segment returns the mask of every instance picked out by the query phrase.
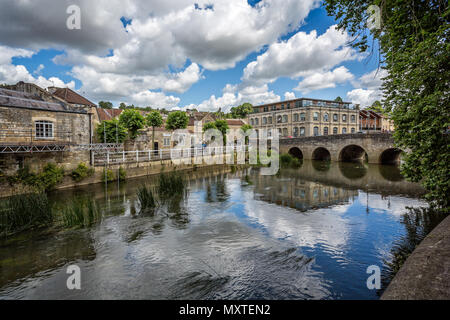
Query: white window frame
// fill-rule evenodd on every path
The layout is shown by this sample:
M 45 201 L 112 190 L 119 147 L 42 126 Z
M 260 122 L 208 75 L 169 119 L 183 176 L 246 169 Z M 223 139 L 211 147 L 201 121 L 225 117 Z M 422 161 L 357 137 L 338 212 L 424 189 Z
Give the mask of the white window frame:
M 54 134 L 54 124 L 52 121 L 42 120 L 36 120 L 34 124 L 35 130 L 35 139 L 39 139 L 46 140 L 54 139 L 55 135 Z M 38 127 L 38 126 L 43 126 L 39 128 Z

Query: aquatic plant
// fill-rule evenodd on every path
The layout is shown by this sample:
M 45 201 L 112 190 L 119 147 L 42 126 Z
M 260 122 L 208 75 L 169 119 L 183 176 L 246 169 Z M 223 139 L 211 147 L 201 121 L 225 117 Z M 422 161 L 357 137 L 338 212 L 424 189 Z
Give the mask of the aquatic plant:
M 170 195 L 178 194 L 182 194 L 186 187 L 186 183 L 182 176 L 175 172 L 169 173 L 160 175 L 158 183 L 158 192 L 161 197 L 166 197 Z
M 298 158 L 293 157 L 291 154 L 281 154 L 280 157 L 280 163 L 282 168 L 286 168 L 290 167 L 293 168 L 297 168 L 301 166 L 301 163 Z
M 71 176 L 74 181 L 79 182 L 83 180 L 88 177 L 92 176 L 94 174 L 94 170 L 93 168 L 89 168 L 85 163 L 81 162 L 76 169 L 72 171 Z
M 62 167 L 58 167 L 55 163 L 48 163 L 43 169 L 41 173 L 32 173 L 28 165 L 18 170 L 14 176 L 8 178 L 9 183 L 12 185 L 19 183 L 21 184 L 30 186 L 40 190 L 47 191 L 51 190 L 64 179 L 64 170 Z
M 105 169 L 104 167 L 103 171 L 102 178 L 101 177 L 103 183 L 108 182 L 112 182 L 116 180 L 115 176 L 113 171 L 109 169 Z
M 44 192 L 39 192 L 37 193 L 32 193 L 17 195 L 4 199 L 0 204 L 0 234 L 5 235 L 37 227 L 49 226 L 53 221 L 52 209 L 47 196 Z
M 120 180 L 121 181 L 122 181 L 126 180 L 127 174 L 126 170 L 122 167 L 119 168 L 118 176 Z
M 141 212 L 147 212 L 152 211 L 156 208 L 157 204 L 154 193 L 153 192 L 150 188 L 144 185 L 138 189 L 137 195 L 139 203 L 141 208 Z
M 90 226 L 94 223 L 100 221 L 102 217 L 101 213 L 96 203 L 93 199 L 89 198 L 79 198 L 74 200 L 61 210 L 61 216 L 62 224 L 66 227 L 74 227 L 78 226 L 85 227 Z

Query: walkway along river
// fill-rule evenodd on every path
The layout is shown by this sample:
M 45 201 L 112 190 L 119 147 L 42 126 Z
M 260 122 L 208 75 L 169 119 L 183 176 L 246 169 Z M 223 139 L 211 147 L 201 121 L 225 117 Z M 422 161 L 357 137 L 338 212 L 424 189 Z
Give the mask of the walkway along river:
M 67 206 L 73 198 L 94 197 L 100 208 L 103 216 L 102 221 L 88 228 L 55 231 L 43 230 L 19 234 L 14 239 L 0 240 L 0 298 L 70 299 L 74 298 L 93 299 L 334 299 L 378 299 L 382 290 L 372 290 L 367 287 L 367 267 L 373 265 L 381 267 L 384 287 L 389 280 L 389 273 L 395 266 L 395 258 L 408 241 L 411 229 L 411 216 L 417 216 L 417 210 L 407 208 L 427 207 L 420 198 L 423 192 L 419 186 L 403 180 L 396 167 L 390 166 L 304 161 L 300 169 L 282 170 L 277 176 L 260 176 L 257 168 L 234 172 L 229 169 L 200 170 L 187 174 L 188 184 L 186 195 L 171 200 L 153 215 L 140 214 L 136 193 L 139 186 L 153 182 L 154 177 L 134 179 L 120 184 L 109 184 L 107 190 L 101 185 L 94 185 L 51 193 L 51 199 L 56 206 Z M 68 265 L 79 265 L 81 272 L 81 290 L 69 290 L 66 285 Z

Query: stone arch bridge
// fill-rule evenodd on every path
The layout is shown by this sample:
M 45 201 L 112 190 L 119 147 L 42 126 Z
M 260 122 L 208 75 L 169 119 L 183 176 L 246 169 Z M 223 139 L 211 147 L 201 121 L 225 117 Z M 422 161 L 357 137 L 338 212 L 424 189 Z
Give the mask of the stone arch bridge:
M 280 139 L 280 153 L 288 153 L 300 159 L 316 160 L 347 161 L 368 161 L 368 163 L 381 164 L 390 164 L 399 163 L 402 151 L 394 146 L 394 141 L 391 134 L 385 133 L 376 133 L 362 134 L 348 134 L 308 137 L 303 137 L 284 139 Z

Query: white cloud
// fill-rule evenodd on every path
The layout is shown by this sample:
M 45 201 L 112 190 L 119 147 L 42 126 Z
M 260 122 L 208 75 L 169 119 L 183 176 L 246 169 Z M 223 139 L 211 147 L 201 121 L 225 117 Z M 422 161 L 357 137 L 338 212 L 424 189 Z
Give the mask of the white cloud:
M 239 85 L 233 85 L 227 84 L 223 91 L 223 95 L 218 98 L 214 95 L 197 105 L 193 104 L 185 106 L 183 109 L 190 109 L 195 108 L 204 111 L 215 111 L 222 107 L 222 111 L 228 111 L 231 107 L 239 105 L 245 102 L 249 102 L 255 105 L 265 103 L 280 101 L 280 96 L 276 95 L 273 91 L 269 91 L 268 85 L 240 87 Z
M 14 84 L 20 81 L 34 83 L 44 88 L 46 88 L 53 85 L 63 87 L 75 88 L 75 82 L 71 81 L 67 83 L 56 77 L 52 77 L 48 79 L 38 74 L 43 69 L 43 65 L 41 65 L 36 69 L 38 77 L 34 77 L 23 65 L 16 65 L 12 64 L 12 57 L 29 57 L 33 56 L 34 52 L 29 50 L 9 48 L 11 47 L 0 46 L 0 83 Z
M 357 57 L 354 51 L 346 45 L 350 39 L 349 35 L 337 30 L 336 26 L 332 26 L 323 34 L 318 36 L 315 30 L 309 33 L 299 32 L 286 41 L 279 42 L 271 45 L 266 52 L 257 57 L 256 61 L 249 63 L 244 70 L 243 81 L 250 83 L 263 83 L 272 82 L 281 77 L 285 77 L 294 78 L 307 75 L 314 71 L 328 70 L 345 61 L 356 59 Z
M 296 99 L 295 93 L 291 92 L 285 92 L 284 96 L 285 98 L 285 100 L 292 100 Z
M 372 71 L 361 76 L 358 80 L 353 82 L 355 89 L 348 92 L 347 96 L 349 100 L 364 107 L 372 105 L 374 101 L 378 100 L 382 100 L 383 96 L 381 89 L 382 82 L 382 78 L 387 77 L 387 71 L 383 69 L 376 69 Z
M 325 72 L 315 72 L 308 75 L 302 80 L 294 90 L 299 91 L 306 94 L 311 91 L 322 89 L 331 88 L 335 88 L 337 84 L 341 84 L 353 79 L 353 74 L 351 74 L 347 68 L 342 66 L 331 71 Z

